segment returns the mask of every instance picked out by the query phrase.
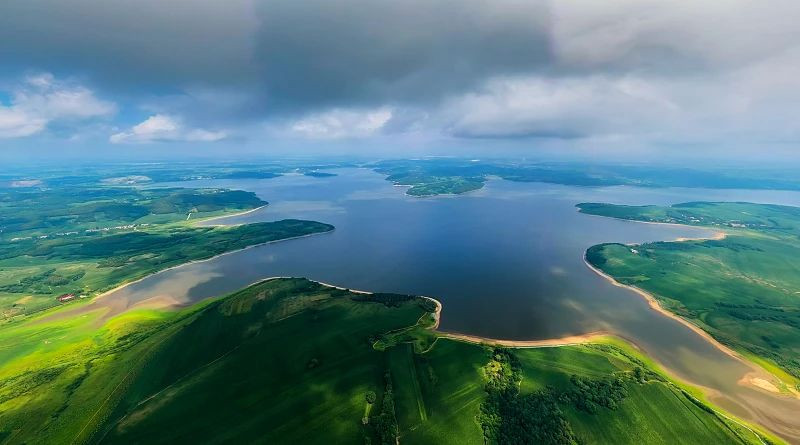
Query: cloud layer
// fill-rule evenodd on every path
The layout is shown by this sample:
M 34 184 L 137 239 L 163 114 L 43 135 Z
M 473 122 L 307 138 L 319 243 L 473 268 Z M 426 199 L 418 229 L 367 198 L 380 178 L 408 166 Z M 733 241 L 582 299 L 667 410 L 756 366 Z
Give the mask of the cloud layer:
M 112 142 L 192 141 L 215 140 L 227 136 L 325 139 L 363 138 L 412 132 L 433 138 L 481 138 L 587 140 L 608 138 L 646 144 L 706 143 L 720 145 L 798 142 L 800 124 L 793 117 L 800 102 L 800 27 L 796 25 L 800 4 L 794 0 L 756 1 L 751 0 L 669 1 L 645 0 L 577 1 L 459 0 L 426 1 L 350 0 L 339 1 L 237 0 L 114 1 L 84 0 L 66 3 L 53 0 L 7 0 L 0 8 L 0 75 L 15 76 L 32 69 L 85 78 L 95 90 L 151 117 L 124 125 L 130 129 L 113 133 Z M 15 100 L 0 110 L 0 134 L 8 137 L 39 133 L 56 117 L 24 113 Z M 87 88 L 83 100 L 97 99 Z
M 43 132 L 49 125 L 82 122 L 96 118 L 109 117 L 116 112 L 115 104 L 97 98 L 92 90 L 80 85 L 56 80 L 50 73 L 27 76 L 20 84 L 15 85 L 11 88 L 9 105 L 0 105 L 0 138 L 11 138 L 28 136 Z
M 142 122 L 134 126 L 129 130 L 112 134 L 108 140 L 112 143 L 139 143 L 162 142 L 176 142 L 180 141 L 191 142 L 211 142 L 218 141 L 226 137 L 226 133 L 222 131 L 211 131 L 199 128 L 187 128 L 177 117 L 158 114 L 149 117 Z

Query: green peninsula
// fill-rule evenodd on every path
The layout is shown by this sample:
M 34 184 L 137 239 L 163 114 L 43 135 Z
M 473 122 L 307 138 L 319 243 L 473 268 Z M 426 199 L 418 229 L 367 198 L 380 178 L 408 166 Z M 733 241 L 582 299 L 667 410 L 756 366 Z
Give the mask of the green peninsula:
M 334 226 L 312 221 L 286 220 L 227 227 L 196 227 L 194 220 L 254 209 L 267 204 L 252 192 L 218 189 L 156 188 L 146 189 L 112 186 L 76 186 L 71 188 L 53 189 L 46 187 L 0 189 L 0 310 L 4 322 L 97 294 L 170 267 L 258 244 L 332 230 Z
M 587 261 L 622 283 L 640 288 L 652 294 L 664 307 L 697 325 L 721 342 L 759 362 L 790 385 L 797 385 L 800 380 L 800 207 L 744 203 L 689 202 L 668 207 L 650 206 L 628 206 L 592 203 L 578 204 L 579 211 L 590 214 L 638 221 L 685 224 L 723 229 L 728 234 L 724 239 L 649 243 L 637 246 L 606 244 L 592 246 L 586 253 Z

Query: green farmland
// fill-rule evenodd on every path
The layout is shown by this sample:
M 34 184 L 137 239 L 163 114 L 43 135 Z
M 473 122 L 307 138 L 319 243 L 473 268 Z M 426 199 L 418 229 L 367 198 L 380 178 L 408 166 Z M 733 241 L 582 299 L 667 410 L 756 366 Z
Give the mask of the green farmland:
M 495 348 L 440 338 L 427 328 L 433 306 L 426 299 L 392 294 L 359 295 L 301 279 L 274 279 L 180 311 L 136 310 L 117 316 L 98 328 L 94 312 L 74 319 L 39 322 L 34 318 L 0 329 L 0 440 L 4 443 L 173 443 L 177 442 L 314 443 L 426 444 L 535 443 L 613 443 L 760 443 L 753 433 L 726 420 L 653 369 L 624 344 L 613 342 L 556 348 L 528 349 Z M 399 340 L 403 334 L 413 339 L 429 336 L 433 346 L 423 351 Z
M 41 188 L 33 189 L 0 189 L 0 240 L 0 309 L 3 321 L 14 320 L 60 304 L 55 297 L 69 293 L 79 296 L 93 297 L 118 285 L 138 279 L 163 269 L 257 244 L 332 230 L 331 225 L 310 221 L 286 220 L 227 227 L 196 227 L 192 220 L 251 209 L 267 204 L 250 192 L 210 189 L 138 189 L 130 187 L 99 187 L 93 186 L 76 193 Z
M 800 253 L 800 208 L 783 206 L 742 203 L 687 203 L 668 207 L 646 206 L 639 207 L 604 204 L 579 204 L 580 211 L 590 214 L 641 221 L 689 224 L 718 228 L 729 232 L 726 238 L 717 240 L 650 243 L 635 247 L 617 244 L 603 244 L 591 247 L 587 252 L 587 260 L 622 283 L 635 286 L 652 293 L 665 308 L 689 320 L 708 332 L 718 340 L 753 359 L 781 378 L 789 387 L 780 388 L 785 391 L 800 382 Z

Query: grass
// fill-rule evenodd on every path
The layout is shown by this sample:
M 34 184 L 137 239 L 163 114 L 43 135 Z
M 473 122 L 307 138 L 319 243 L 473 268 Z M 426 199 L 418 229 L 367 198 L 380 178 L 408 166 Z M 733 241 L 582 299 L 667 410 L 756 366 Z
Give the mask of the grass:
M 0 331 L 0 443 L 96 443 L 236 442 L 285 443 L 380 443 L 376 420 L 387 397 L 384 375 L 390 375 L 400 443 L 412 444 L 484 444 L 480 414 L 487 397 L 488 370 L 494 361 L 492 348 L 439 337 L 421 351 L 413 342 L 398 341 L 401 332 L 413 341 L 426 326 L 431 305 L 426 299 L 386 294 L 366 296 L 332 288 L 302 279 L 274 279 L 180 311 L 138 310 L 125 313 L 97 327 L 98 312 L 66 320 L 43 322 L 31 319 Z M 552 348 L 509 350 L 520 365 L 520 394 L 524 396 L 552 390 L 566 396 L 558 405 L 573 432 L 588 443 L 600 442 L 631 443 L 678 443 L 687 438 L 701 438 L 712 443 L 757 443 L 754 437 L 738 436 L 719 418 L 631 352 L 610 342 L 606 344 Z M 591 382 L 624 377 L 629 392 L 616 409 L 601 408 L 591 415 L 574 407 L 571 394 L 576 390 L 573 374 Z M 637 383 L 630 377 L 637 366 L 645 369 L 646 380 Z M 389 336 L 396 340 L 382 349 L 374 346 Z M 374 405 L 365 403 L 369 391 L 377 395 Z
M 102 236 L 77 236 L 47 240 L 32 240 L 4 245 L 0 262 L 0 306 L 6 319 L 27 315 L 59 304 L 55 297 L 67 293 L 83 294 L 91 297 L 119 285 L 186 262 L 205 259 L 223 253 L 262 243 L 332 230 L 332 226 L 318 222 L 298 220 L 283 220 L 274 222 L 257 223 L 230 227 L 198 227 L 168 226 L 133 232 Z
M 416 407 L 398 403 L 398 415 L 401 443 L 440 443 L 483 444 L 483 436 L 480 426 L 476 419 L 482 402 L 485 398 L 484 381 L 481 370 L 487 359 L 487 352 L 483 347 L 445 339 L 439 339 L 433 348 L 423 354 L 413 355 L 413 364 L 416 370 L 428 418 L 425 422 L 416 421 L 409 422 L 403 420 L 413 416 Z
M 0 188 L 0 239 L 8 240 L 31 237 L 64 238 L 71 232 L 82 232 L 99 233 L 123 230 L 114 228 L 126 225 L 159 224 L 184 221 L 190 213 L 196 218 L 213 216 L 233 211 L 249 210 L 266 204 L 253 193 L 235 190 L 207 189 L 111 187 L 95 186 L 55 188 Z
M 648 243 L 635 248 L 619 244 L 603 244 L 591 247 L 587 252 L 587 260 L 622 283 L 642 288 L 655 296 L 665 308 L 693 322 L 724 344 L 752 358 L 788 384 L 800 387 L 800 337 L 800 208 L 742 203 L 688 203 L 666 208 L 650 206 L 638 207 L 597 204 L 580 204 L 581 210 L 588 213 L 634 220 L 680 223 L 724 228 L 731 232 L 727 238 L 720 240 Z

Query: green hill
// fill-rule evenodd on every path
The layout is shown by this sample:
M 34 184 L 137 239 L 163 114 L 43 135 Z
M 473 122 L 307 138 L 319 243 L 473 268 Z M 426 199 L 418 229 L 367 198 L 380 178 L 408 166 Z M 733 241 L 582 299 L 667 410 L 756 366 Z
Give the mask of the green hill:
M 621 346 L 606 344 L 535 349 L 503 349 L 436 338 L 429 327 L 433 305 L 423 298 L 389 294 L 360 295 L 300 279 L 274 279 L 178 312 L 143 310 L 128 312 L 98 327 L 96 312 L 76 319 L 42 322 L 33 319 L 0 330 L 0 440 L 4 443 L 165 443 L 184 442 L 291 443 L 395 443 L 396 435 L 401 443 L 510 443 L 509 438 L 547 443 L 546 438 L 565 438 L 580 443 L 758 443 L 753 434 L 725 420 Z M 427 352 L 399 341 L 404 336 L 429 339 Z M 383 350 L 375 345 L 396 344 Z

